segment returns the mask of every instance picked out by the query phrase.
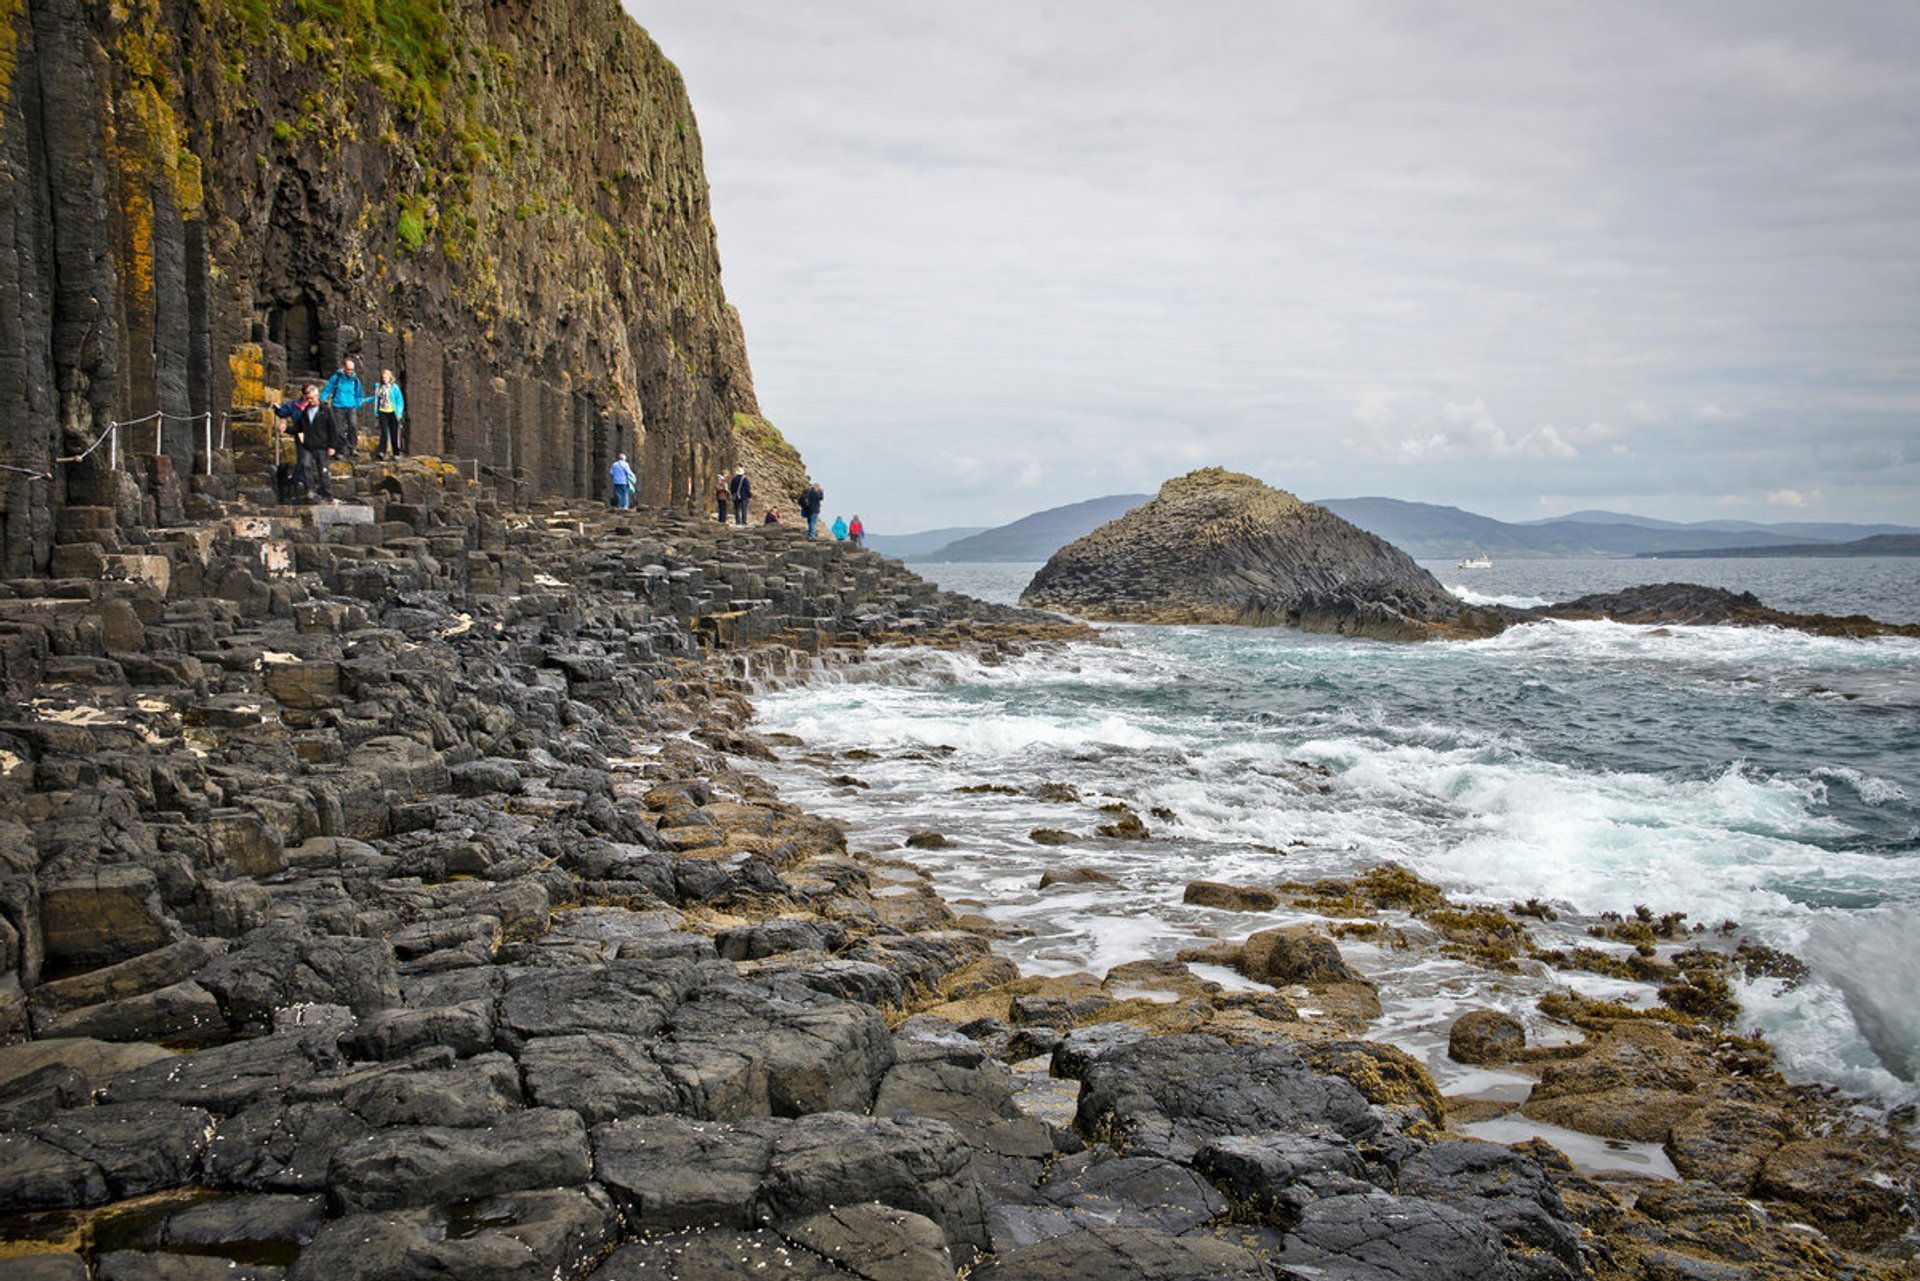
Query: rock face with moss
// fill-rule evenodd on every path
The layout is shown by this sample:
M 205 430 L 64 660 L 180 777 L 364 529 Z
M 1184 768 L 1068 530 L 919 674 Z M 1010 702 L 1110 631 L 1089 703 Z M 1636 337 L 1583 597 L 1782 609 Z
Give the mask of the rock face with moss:
M 614 0 L 535 0 L 503 7 L 474 0 L 128 0 L 0 0 L 0 465 L 0 568 L 12 574 L 46 569 L 58 511 L 73 505 L 113 507 L 126 525 L 169 514 L 225 457 L 197 424 L 168 420 L 156 441 L 149 424 L 74 464 L 114 421 L 246 409 L 229 432 L 264 432 L 257 405 L 350 354 L 369 378 L 392 366 L 406 389 L 413 449 L 475 459 L 540 494 L 598 493 L 615 452 L 636 460 L 642 496 L 655 503 L 703 496 L 703 477 L 740 458 L 735 415 L 760 422 L 737 316 L 724 298 L 697 131 L 678 71 Z
M 1156 498 L 1058 551 L 1035 576 L 1022 598 L 1023 603 L 1105 621 L 1290 626 L 1304 630 L 1398 639 L 1481 634 L 1498 630 L 1505 622 L 1465 607 L 1404 553 L 1328 511 L 1245 475 L 1210 467 L 1166 482 Z

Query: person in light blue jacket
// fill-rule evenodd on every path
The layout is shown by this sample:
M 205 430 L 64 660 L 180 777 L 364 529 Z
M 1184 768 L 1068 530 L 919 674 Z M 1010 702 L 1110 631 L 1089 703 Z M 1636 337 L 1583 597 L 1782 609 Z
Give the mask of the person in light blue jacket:
M 627 461 L 626 455 L 622 452 L 611 467 L 609 472 L 613 490 L 615 507 L 622 510 L 631 509 L 631 497 L 635 478 L 634 473 Z
M 402 433 L 405 410 L 404 395 L 391 370 L 384 368 L 371 398 L 374 403 L 379 433 L 379 443 L 374 458 L 404 456 Z
M 355 371 L 355 362 L 349 357 L 343 360 L 339 368 L 326 382 L 321 393 L 321 403 L 333 407 L 343 456 L 351 456 L 358 448 L 358 438 L 354 411 L 369 398 Z

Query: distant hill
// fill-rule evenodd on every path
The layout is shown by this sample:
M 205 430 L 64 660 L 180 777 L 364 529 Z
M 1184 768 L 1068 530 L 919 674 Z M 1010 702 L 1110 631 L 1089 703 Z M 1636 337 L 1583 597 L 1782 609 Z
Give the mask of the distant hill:
M 1915 527 L 1890 524 L 1865 524 L 1830 522 L 1779 522 L 1769 523 L 1720 519 L 1690 522 L 1679 522 L 1602 510 L 1582 510 L 1558 517 L 1517 523 L 1534 527 L 1564 522 L 1635 525 L 1664 530 L 1698 530 L 1746 533 L 1755 531 L 1810 542 L 1843 542 L 1886 534 L 1907 534 L 1919 532 Z
M 1895 543 L 1835 553 L 1807 551 L 1807 547 L 1850 547 L 1872 538 L 1920 536 L 1920 528 L 1906 526 L 1800 522 L 1766 525 L 1742 521 L 1675 522 L 1601 510 L 1579 511 L 1560 518 L 1520 523 L 1506 522 L 1455 507 L 1378 497 L 1317 500 L 1321 506 L 1419 559 L 1449 560 L 1483 553 L 1493 558 L 1611 558 L 1670 555 L 1906 555 Z M 890 555 L 918 561 L 1046 561 L 1059 549 L 1149 500 L 1149 495 L 1131 494 L 1104 497 L 1042 511 L 1000 527 L 927 531 L 917 534 L 868 536 L 868 544 Z
M 867 534 L 864 539 L 867 546 L 885 555 L 900 559 L 909 559 L 943 547 L 949 543 L 981 533 L 990 527 L 967 526 L 935 529 L 917 533 L 899 534 Z
M 1710 549 L 1640 553 L 1640 558 L 1750 558 L 1817 557 L 1834 558 L 1888 556 L 1920 556 L 1920 534 L 1884 534 L 1835 544 L 1831 542 L 1754 546 L 1734 546 Z
M 1149 494 L 1130 494 L 1098 498 L 1038 512 L 1011 523 L 961 538 L 928 552 L 911 555 L 907 559 L 942 562 L 1017 561 L 1045 562 L 1059 549 L 1148 500 Z
M 1733 542 L 1756 548 L 1799 546 L 1858 538 L 1871 534 L 1920 534 L 1912 527 L 1798 523 L 1792 525 L 1762 526 L 1746 522 L 1680 524 L 1617 513 L 1592 511 L 1552 520 L 1523 523 L 1504 522 L 1453 507 L 1376 497 L 1322 500 L 1321 504 L 1354 524 L 1423 559 L 1444 559 L 1482 553 L 1498 558 L 1625 557 L 1676 551 L 1705 552 L 1721 549 Z

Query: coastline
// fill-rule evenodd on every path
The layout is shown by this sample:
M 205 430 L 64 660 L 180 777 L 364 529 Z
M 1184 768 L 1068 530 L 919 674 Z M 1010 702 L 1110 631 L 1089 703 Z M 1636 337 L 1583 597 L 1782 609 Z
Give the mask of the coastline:
M 1121 1251 L 1139 1275 L 1254 1275 L 1333 1256 L 1342 1231 L 1410 1211 L 1453 1236 L 1410 1264 L 1561 1275 L 1677 1275 L 1681 1258 L 1751 1258 L 1792 1275 L 1898 1275 L 1742 1209 L 1736 1233 L 1712 1226 L 1746 1201 L 1705 1184 L 1588 1177 L 1539 1144 L 1495 1148 L 1447 1136 L 1446 1104 L 1406 1055 L 1361 1040 L 1370 995 L 1327 940 L 1271 937 L 1230 957 L 1273 990 L 1230 990 L 1161 962 L 1077 978 L 1023 978 L 898 850 L 851 850 L 837 826 L 784 804 L 754 768 L 776 749 L 747 727 L 754 681 L 803 677 L 819 658 L 907 640 L 1005 652 L 1079 633 L 945 596 L 876 555 L 605 510 L 507 511 L 418 482 L 359 521 L 160 538 L 182 580 L 14 591 L 2 604 L 17 637 L 36 619 L 41 640 L 9 649 L 8 809 L 15 814 L 11 920 L 39 928 L 16 942 L 8 1016 L 40 1037 L 0 1051 L 0 1182 L 15 1218 L 0 1245 L 14 1267 L 86 1251 L 102 1275 L 225 1251 L 253 1276 L 530 1275 L 749 1275 L 752 1260 L 793 1259 L 825 1276 L 893 1257 L 897 1276 L 948 1275 L 986 1249 L 972 1276 L 1055 1276 Z M 1767 1082 L 1757 1051 L 1704 1028 L 1577 1008 L 1620 1090 L 1623 1053 L 1675 1070 L 1764 1138 L 1778 1117 L 1732 1083 Z M 1821 1178 L 1777 1170 L 1770 1199 L 1877 1248 L 1910 1222 L 1840 1174 L 1882 1170 L 1839 1140 L 1808 1138 Z M 1572 1058 L 1555 1052 L 1542 1068 L 1588 1102 Z M 1425 889 L 1377 885 L 1374 909 Z M 1302 993 L 1335 1016 L 1303 1022 Z M 1524 1183 L 1527 1208 L 1487 1181 Z

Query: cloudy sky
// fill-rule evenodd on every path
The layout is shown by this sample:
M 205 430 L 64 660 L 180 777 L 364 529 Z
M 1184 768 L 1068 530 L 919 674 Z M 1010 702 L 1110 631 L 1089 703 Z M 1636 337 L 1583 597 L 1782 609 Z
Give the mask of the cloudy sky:
M 802 450 L 839 512 L 859 511 L 877 531 L 998 523 L 1044 507 L 1157 485 L 1193 467 L 1221 463 L 1312 498 L 1383 494 L 1528 520 L 1597 505 L 1668 518 L 1920 520 L 1920 5 L 1908 3 L 1307 3 L 1302 0 L 806 0 L 625 0 L 684 74 L 703 136 L 727 292 L 742 314 L 762 408 Z

